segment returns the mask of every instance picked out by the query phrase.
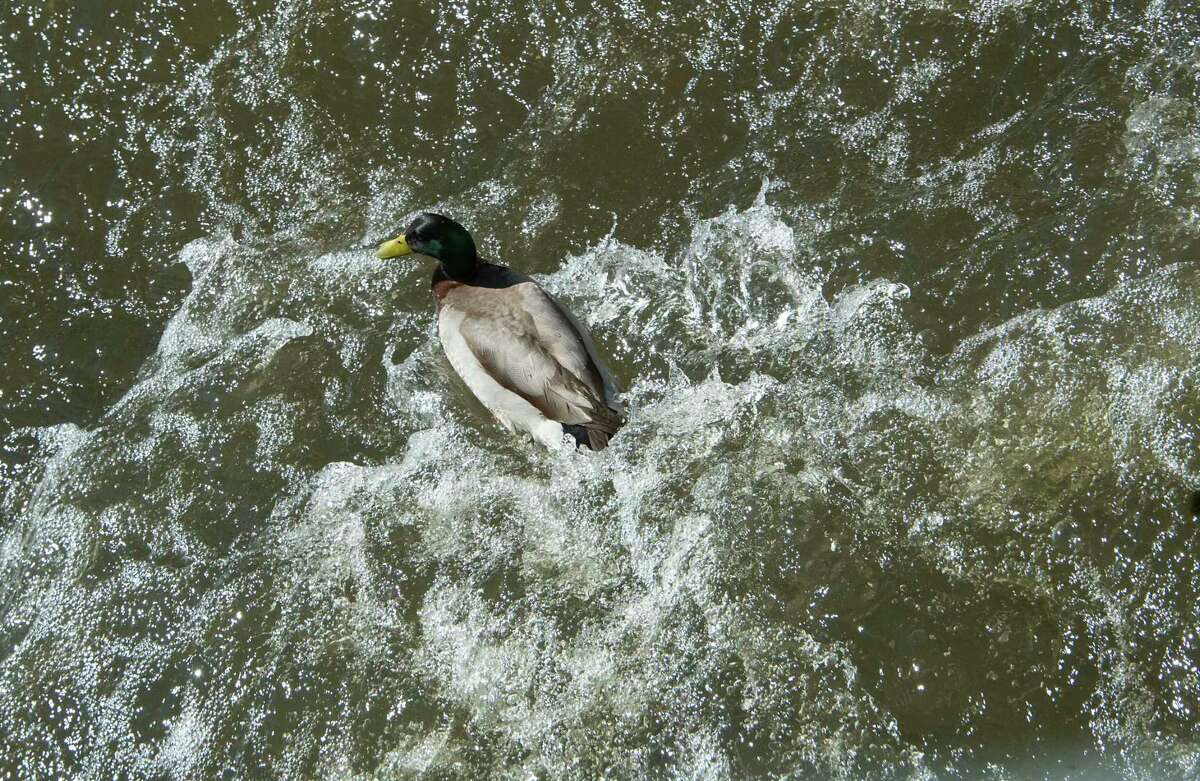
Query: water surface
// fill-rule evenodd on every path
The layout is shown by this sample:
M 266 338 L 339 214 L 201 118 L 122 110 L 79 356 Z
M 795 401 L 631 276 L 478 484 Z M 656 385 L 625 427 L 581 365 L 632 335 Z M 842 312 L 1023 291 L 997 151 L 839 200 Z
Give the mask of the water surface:
M 0 400 L 0 771 L 11 777 L 633 778 L 1188 778 L 1200 773 L 1198 539 L 1200 403 L 1200 12 L 1182 3 L 705 2 L 11 2 L 0 14 Z M 602 454 L 542 452 L 500 431 L 450 372 L 434 336 L 426 267 L 382 262 L 354 247 L 392 232 L 422 209 L 442 210 L 470 226 L 485 253 L 531 272 L 590 325 L 628 395 L 631 422 Z

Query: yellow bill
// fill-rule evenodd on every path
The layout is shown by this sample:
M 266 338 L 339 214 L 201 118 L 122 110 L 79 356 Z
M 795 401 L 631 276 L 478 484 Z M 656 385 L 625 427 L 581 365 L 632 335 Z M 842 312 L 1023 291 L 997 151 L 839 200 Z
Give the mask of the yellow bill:
M 377 253 L 377 257 L 381 259 L 388 259 L 403 256 L 413 252 L 407 243 L 405 236 L 402 234 L 393 240 L 383 242 L 378 248 Z

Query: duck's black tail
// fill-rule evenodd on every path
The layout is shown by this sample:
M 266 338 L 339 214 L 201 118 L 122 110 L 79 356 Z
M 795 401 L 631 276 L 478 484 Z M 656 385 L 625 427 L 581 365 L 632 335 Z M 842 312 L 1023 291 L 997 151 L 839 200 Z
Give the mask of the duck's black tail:
M 577 446 L 583 446 L 595 451 L 602 450 L 607 447 L 609 440 L 609 434 L 594 428 L 589 428 L 579 424 L 563 424 L 564 431 L 575 439 Z

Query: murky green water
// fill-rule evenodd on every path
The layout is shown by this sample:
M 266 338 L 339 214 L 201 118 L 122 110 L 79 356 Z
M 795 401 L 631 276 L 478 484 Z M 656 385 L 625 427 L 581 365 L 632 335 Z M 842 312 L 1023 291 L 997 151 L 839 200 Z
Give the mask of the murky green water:
M 1189 778 L 1200 774 L 1200 531 L 1192 498 L 1200 483 L 1200 11 L 1186 3 L 720 2 L 11 2 L 0 11 L 0 467 L 0 777 L 675 778 Z M 604 453 L 545 453 L 503 434 L 452 376 L 434 337 L 426 268 L 378 262 L 360 246 L 431 208 L 467 223 L 486 252 L 534 273 L 591 325 L 629 396 L 630 424 Z

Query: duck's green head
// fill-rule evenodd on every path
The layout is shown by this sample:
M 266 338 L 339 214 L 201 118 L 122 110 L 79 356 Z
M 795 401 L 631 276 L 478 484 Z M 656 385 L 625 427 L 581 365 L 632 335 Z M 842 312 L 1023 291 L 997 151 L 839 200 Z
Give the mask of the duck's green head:
M 381 260 L 417 253 L 437 259 L 450 278 L 463 278 L 469 276 L 476 268 L 479 262 L 474 241 L 470 234 L 463 226 L 447 217 L 434 213 L 422 213 L 415 218 L 404 231 L 395 238 L 380 245 L 376 254 Z

